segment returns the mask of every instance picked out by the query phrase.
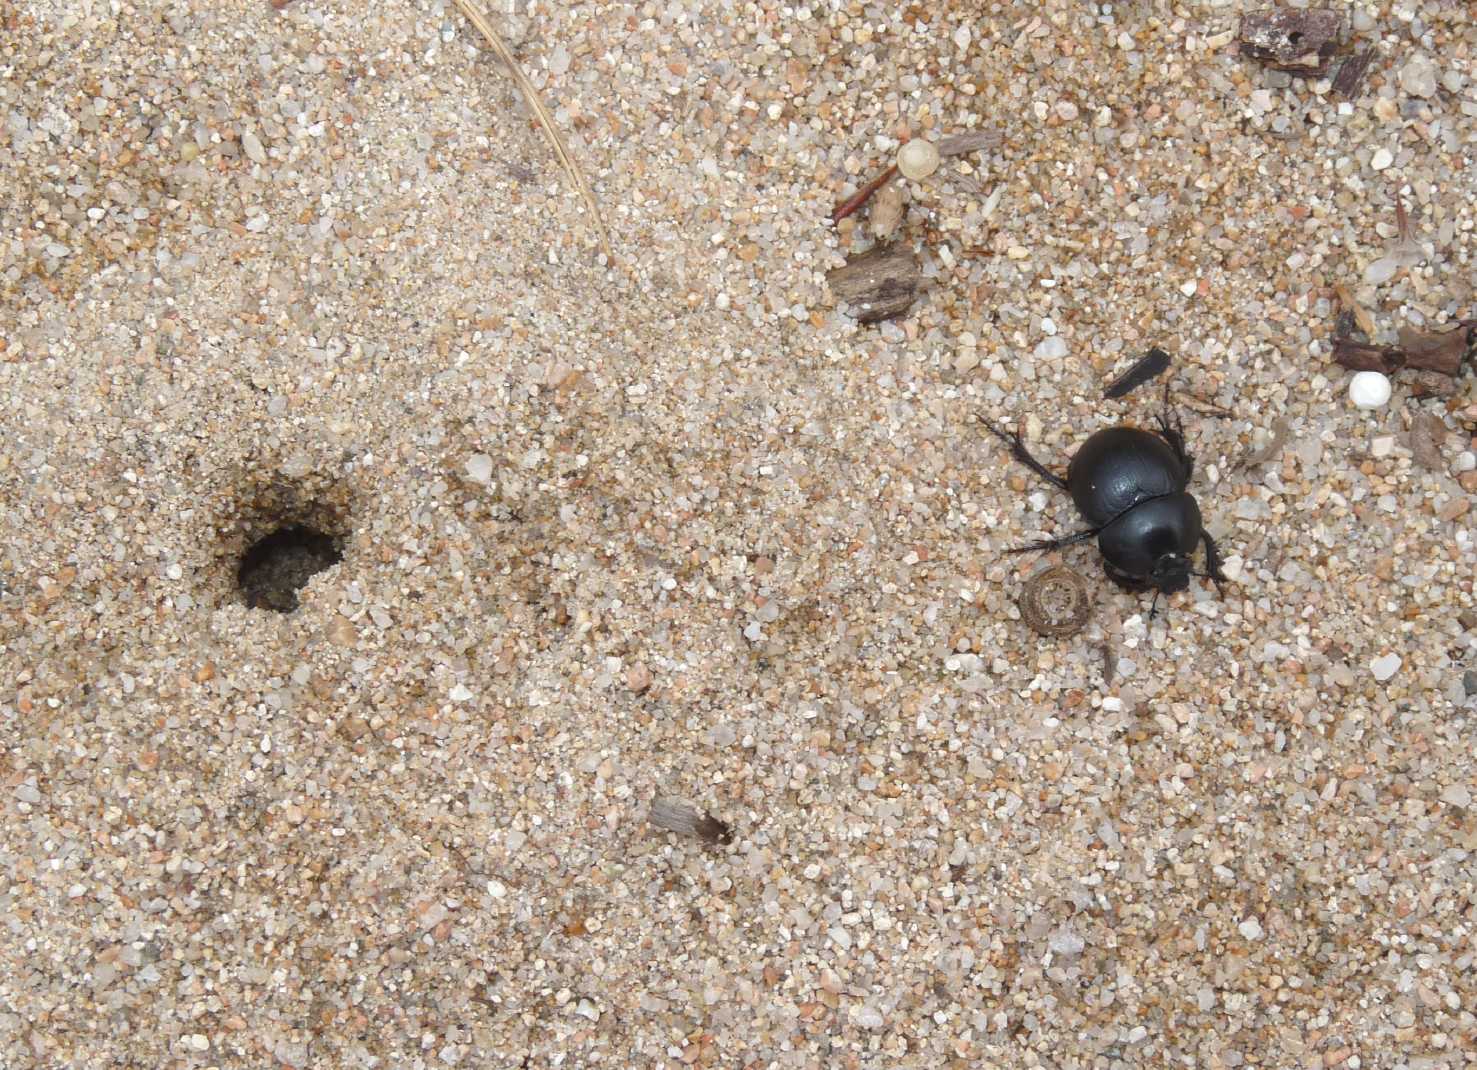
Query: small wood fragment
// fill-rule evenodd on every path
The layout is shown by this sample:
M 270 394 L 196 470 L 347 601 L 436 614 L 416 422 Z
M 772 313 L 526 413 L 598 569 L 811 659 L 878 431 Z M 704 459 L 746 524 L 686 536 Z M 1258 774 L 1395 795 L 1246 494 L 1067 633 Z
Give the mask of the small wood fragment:
M 1344 18 L 1337 12 L 1326 9 L 1271 8 L 1251 13 L 1243 17 L 1239 33 L 1241 52 L 1268 67 L 1302 77 L 1317 77 L 1327 72 L 1336 49 Z
M 1167 370 L 1170 365 L 1170 356 L 1164 351 L 1156 347 L 1149 350 L 1147 354 L 1134 363 L 1128 370 L 1110 384 L 1104 391 L 1105 398 L 1114 399 L 1125 396 L 1140 386 L 1151 381 Z
M 1422 331 L 1408 326 L 1399 328 L 1398 335 L 1400 347 L 1405 351 L 1407 367 L 1430 370 L 1453 376 L 1458 375 L 1467 352 L 1469 341 L 1469 331 L 1461 328 L 1438 332 Z
M 1388 375 L 1405 368 L 1438 373 L 1453 377 L 1459 374 L 1469 345 L 1472 329 L 1463 324 L 1453 331 L 1428 332 L 1406 327 L 1400 329 L 1398 345 L 1381 345 L 1357 341 L 1349 337 L 1335 339 L 1332 357 L 1336 363 L 1352 370 L 1373 370 Z
M 831 218 L 833 224 L 838 223 L 858 211 L 878 191 L 897 175 L 897 168 L 895 164 L 890 166 L 863 186 L 857 192 L 837 206 L 833 211 Z
M 1374 56 L 1374 49 L 1364 49 L 1343 62 L 1333 80 L 1331 91 L 1334 96 L 1346 100 L 1355 100 L 1366 72 Z
M 713 817 L 678 799 L 663 797 L 653 801 L 648 816 L 649 823 L 662 830 L 699 839 L 714 845 L 728 844 L 732 839 L 732 830 L 728 824 Z
M 1373 317 L 1368 310 L 1359 304 L 1347 287 L 1342 284 L 1336 284 L 1335 292 L 1343 308 L 1350 313 L 1356 325 L 1367 336 L 1373 336 L 1377 330 Z
M 898 244 L 877 246 L 849 260 L 846 265 L 828 273 L 828 282 L 838 298 L 851 307 L 859 322 L 865 324 L 878 322 L 896 317 L 907 311 L 921 290 L 922 282 L 920 269 L 912 253 Z

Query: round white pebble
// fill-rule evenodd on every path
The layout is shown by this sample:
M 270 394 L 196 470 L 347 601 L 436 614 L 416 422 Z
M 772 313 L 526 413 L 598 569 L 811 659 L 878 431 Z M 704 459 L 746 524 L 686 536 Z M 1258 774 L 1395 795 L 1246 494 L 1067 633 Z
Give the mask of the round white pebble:
M 1373 409 L 1381 407 L 1389 402 L 1391 395 L 1391 382 L 1383 373 L 1372 371 L 1360 371 L 1353 376 L 1349 384 L 1349 398 L 1359 409 Z
M 898 152 L 897 165 L 898 169 L 906 178 L 914 180 L 926 178 L 937 170 L 940 164 L 940 155 L 935 145 L 923 138 L 915 138 L 902 145 Z

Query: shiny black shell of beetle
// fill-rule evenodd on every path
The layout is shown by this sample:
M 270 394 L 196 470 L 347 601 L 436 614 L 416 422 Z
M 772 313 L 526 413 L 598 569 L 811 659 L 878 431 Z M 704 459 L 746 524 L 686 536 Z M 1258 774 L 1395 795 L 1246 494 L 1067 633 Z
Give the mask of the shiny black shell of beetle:
M 1081 515 L 1094 528 L 1105 528 L 1129 510 L 1152 499 L 1181 494 L 1188 483 L 1186 470 L 1173 450 L 1161 437 L 1140 429 L 1120 426 L 1101 430 L 1089 437 L 1071 460 L 1067 478 L 1068 488 Z M 1200 531 L 1198 508 L 1194 525 L 1186 534 L 1191 537 L 1191 548 Z
M 1104 560 L 1131 579 L 1143 579 L 1153 575 L 1156 565 L 1167 555 L 1177 555 L 1188 563 L 1195 551 L 1202 532 L 1202 519 L 1196 500 L 1189 494 L 1182 491 L 1145 501 L 1133 507 L 1105 526 L 1098 534 L 1098 545 Z M 1168 589 L 1180 589 L 1182 582 Z

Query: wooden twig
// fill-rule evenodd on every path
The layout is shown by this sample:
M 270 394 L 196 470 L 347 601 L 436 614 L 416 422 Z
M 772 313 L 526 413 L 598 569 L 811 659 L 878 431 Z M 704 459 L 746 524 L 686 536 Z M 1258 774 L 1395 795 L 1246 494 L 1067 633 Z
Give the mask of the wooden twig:
M 494 29 L 483 12 L 470 0 L 456 0 L 457 5 L 507 67 L 520 91 L 528 102 L 559 160 L 569 174 L 586 206 L 596 227 L 602 250 L 611 266 L 616 262 L 599 206 L 580 169 L 564 145 L 551 115 L 508 47 Z
M 890 166 L 859 189 L 856 193 L 836 207 L 832 214 L 832 224 L 838 223 L 858 211 L 873 195 L 898 174 L 896 164 Z

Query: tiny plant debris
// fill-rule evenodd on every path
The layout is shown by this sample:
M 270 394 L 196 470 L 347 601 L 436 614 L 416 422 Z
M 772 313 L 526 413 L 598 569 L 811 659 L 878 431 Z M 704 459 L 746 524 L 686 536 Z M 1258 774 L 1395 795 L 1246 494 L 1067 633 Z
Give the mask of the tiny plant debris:
M 1352 100 L 1356 98 L 1366 72 L 1374 56 L 1374 49 L 1365 49 L 1343 61 L 1332 83 L 1332 92 L 1334 96 L 1346 100 Z
M 1237 469 L 1245 469 L 1261 465 L 1275 458 L 1285 446 L 1290 430 L 1290 424 L 1286 417 L 1280 417 L 1271 426 L 1268 441 L 1261 447 L 1248 451 L 1236 465 Z
M 869 324 L 893 318 L 905 312 L 913 303 L 921 288 L 921 271 L 911 252 L 897 244 L 877 246 L 849 260 L 847 264 L 830 272 L 828 282 L 837 297 L 851 307 L 860 323 Z
M 570 177 L 584 203 L 596 230 L 601 249 L 610 265 L 616 262 L 602 214 L 582 170 L 567 149 L 548 109 L 507 45 L 493 27 L 484 11 L 472 0 L 455 0 L 458 7 L 479 32 L 505 66 L 536 118 L 557 157 Z
M 677 799 L 668 797 L 659 797 L 653 801 L 648 816 L 649 823 L 662 830 L 699 839 L 712 845 L 725 845 L 732 841 L 732 830 L 728 824 Z
M 1056 637 L 1071 635 L 1081 631 L 1086 626 L 1091 610 L 1091 601 L 1088 587 L 1082 577 L 1072 570 L 1063 566 L 1056 566 L 1033 575 L 1025 584 L 1020 602 L 1022 617 L 1031 628 L 1041 635 Z
M 1128 370 L 1115 380 L 1105 389 L 1104 396 L 1109 399 L 1121 398 L 1162 374 L 1170 367 L 1170 357 L 1164 350 L 1155 347 L 1131 366 Z
M 833 225 L 842 221 L 858 211 L 899 173 L 898 164 L 894 162 L 876 176 L 863 185 L 858 191 L 838 204 L 830 216 Z M 1001 141 L 1001 134 L 996 131 L 969 131 L 943 138 L 933 146 L 938 156 L 944 158 L 972 153 L 997 144 Z
M 1317 77 L 1326 72 L 1338 47 L 1343 18 L 1338 12 L 1327 9 L 1272 8 L 1247 14 L 1241 21 L 1239 39 L 1242 52 L 1268 67 L 1298 76 Z

